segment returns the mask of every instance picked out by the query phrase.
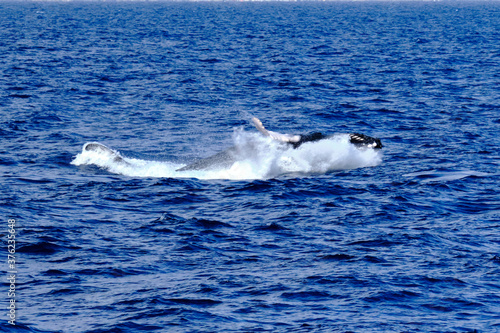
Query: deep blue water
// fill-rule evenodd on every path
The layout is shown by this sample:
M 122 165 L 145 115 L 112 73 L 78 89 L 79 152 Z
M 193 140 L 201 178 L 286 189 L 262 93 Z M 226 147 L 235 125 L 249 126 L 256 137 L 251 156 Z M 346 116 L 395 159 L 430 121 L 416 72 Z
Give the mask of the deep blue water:
M 7 219 L 16 218 L 17 239 L 16 327 L 7 324 L 8 281 L 2 279 L 2 331 L 19 332 L 500 332 L 500 138 L 500 2 L 371 3 L 0 3 L 0 150 L 3 269 L 7 271 Z M 262 138 L 249 123 L 250 116 L 258 116 L 270 130 L 287 133 L 338 133 L 359 132 L 380 138 L 385 146 L 380 153 L 358 150 L 344 142 L 314 143 L 292 151 Z M 207 157 L 235 144 L 245 157 L 228 169 L 179 173 L 174 170 L 198 158 Z M 108 156 L 82 152 L 83 144 L 97 141 L 115 150 L 129 162 L 125 167 Z

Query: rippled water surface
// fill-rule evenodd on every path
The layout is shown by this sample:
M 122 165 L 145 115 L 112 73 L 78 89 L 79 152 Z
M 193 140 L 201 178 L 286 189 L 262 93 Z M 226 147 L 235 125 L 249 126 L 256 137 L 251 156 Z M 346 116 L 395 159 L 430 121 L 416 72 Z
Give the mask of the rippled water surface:
M 500 332 L 500 198 L 499 191 L 500 3 L 481 2 L 367 3 L 0 3 L 0 162 L 1 178 L 0 205 L 5 272 L 7 268 L 7 219 L 17 219 L 16 327 L 6 324 L 8 299 L 2 298 L 1 331 L 18 332 Z M 336 139 L 306 144 L 294 150 L 260 136 L 248 120 L 258 116 L 268 129 L 284 133 L 339 133 Z M 175 171 L 183 166 L 234 146 L 240 156 L 236 163 L 215 170 Z M 354 132 L 381 138 L 385 148 L 379 151 L 355 149 L 344 134 Z M 92 141 L 108 146 L 114 154 L 84 151 L 82 147 Z M 4 278 L 2 296 L 10 288 Z

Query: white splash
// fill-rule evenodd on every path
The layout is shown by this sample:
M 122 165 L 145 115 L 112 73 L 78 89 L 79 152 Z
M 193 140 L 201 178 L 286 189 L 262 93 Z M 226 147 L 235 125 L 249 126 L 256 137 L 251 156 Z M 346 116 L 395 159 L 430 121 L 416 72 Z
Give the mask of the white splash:
M 233 139 L 235 147 L 235 161 L 230 167 L 211 170 L 175 171 L 185 165 L 168 161 L 154 161 L 122 157 L 118 151 L 88 151 L 83 149 L 70 164 L 79 166 L 84 165 L 96 165 L 112 173 L 133 177 L 191 178 L 206 179 L 267 179 L 289 173 L 320 174 L 335 170 L 341 170 L 375 166 L 382 162 L 382 154 L 378 151 L 371 149 L 359 149 L 349 143 L 349 135 L 339 135 L 332 138 L 303 144 L 297 150 L 291 147 L 261 136 L 259 133 L 250 133 L 239 129 L 234 132 Z

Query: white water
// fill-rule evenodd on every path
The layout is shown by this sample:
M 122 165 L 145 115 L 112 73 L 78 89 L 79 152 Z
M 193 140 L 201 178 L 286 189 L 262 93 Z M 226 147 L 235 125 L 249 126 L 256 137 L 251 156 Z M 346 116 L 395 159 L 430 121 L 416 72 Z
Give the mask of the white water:
M 123 157 L 123 161 L 116 161 L 116 155 L 121 156 L 119 152 L 114 151 L 115 155 L 104 151 L 88 151 L 84 150 L 74 158 L 71 164 L 79 166 L 84 165 L 96 165 L 112 173 L 133 177 L 189 178 L 208 179 L 267 179 L 288 173 L 324 173 L 330 171 L 375 166 L 382 162 L 382 154 L 372 149 L 361 150 L 349 143 L 348 135 L 340 135 L 333 138 L 304 144 L 297 149 L 276 142 L 257 133 L 252 133 L 236 130 L 232 138 L 237 151 L 236 161 L 228 168 L 214 170 L 174 171 L 186 165 L 168 161 L 158 161 L 146 160 Z

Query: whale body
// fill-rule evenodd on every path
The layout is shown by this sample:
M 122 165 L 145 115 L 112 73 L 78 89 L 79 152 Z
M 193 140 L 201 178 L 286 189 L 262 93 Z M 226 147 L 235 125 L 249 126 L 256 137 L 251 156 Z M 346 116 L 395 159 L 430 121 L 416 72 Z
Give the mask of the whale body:
M 176 170 L 180 172 L 185 171 L 205 170 L 218 169 L 225 169 L 229 168 L 237 161 L 236 154 L 236 147 L 232 147 L 207 158 L 201 159 Z

